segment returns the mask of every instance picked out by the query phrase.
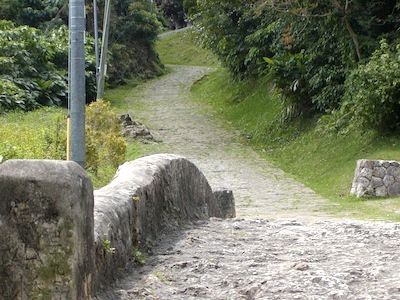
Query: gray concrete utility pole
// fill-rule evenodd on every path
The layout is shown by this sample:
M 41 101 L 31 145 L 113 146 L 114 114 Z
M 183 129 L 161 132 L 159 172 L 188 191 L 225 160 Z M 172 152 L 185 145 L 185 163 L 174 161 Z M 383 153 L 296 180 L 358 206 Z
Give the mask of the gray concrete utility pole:
M 69 30 L 70 34 L 69 61 L 69 111 L 70 123 L 69 140 L 70 144 L 69 147 L 70 151 L 69 156 L 70 160 L 74 161 L 83 167 L 85 163 L 85 104 L 86 100 L 85 93 L 85 50 L 84 46 L 85 40 L 85 0 L 70 0 L 69 7 Z

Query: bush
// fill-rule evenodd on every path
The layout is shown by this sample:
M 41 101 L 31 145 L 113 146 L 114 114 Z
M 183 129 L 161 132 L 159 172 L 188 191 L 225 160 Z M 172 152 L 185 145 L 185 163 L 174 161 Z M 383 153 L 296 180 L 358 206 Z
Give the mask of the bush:
M 158 20 L 156 7 L 147 0 L 125 1 L 120 0 L 115 3 L 113 7 L 109 41 L 109 59 L 107 77 L 107 83 L 112 87 L 123 84 L 132 78 L 151 78 L 161 74 L 162 65 L 155 50 L 155 44 L 158 33 L 162 25 Z
M 337 123 L 344 124 L 353 123 L 370 128 L 376 129 L 382 132 L 384 131 L 400 129 L 400 44 L 392 47 L 384 40 L 382 40 L 380 49 L 376 50 L 367 63 L 359 66 L 347 79 L 345 85 L 346 90 L 342 107 L 340 111 Z
M 115 169 L 124 162 L 126 153 L 126 144 L 121 135 L 120 128 L 116 114 L 111 109 L 109 103 L 99 100 L 87 106 L 86 113 L 86 169 L 96 173 L 100 165 L 107 164 L 111 164 Z
M 0 30 L 1 34 L 0 39 L 0 75 L 1 81 L 5 82 L 0 87 L 2 97 L 0 101 L 0 109 L 3 110 L 18 108 L 25 110 L 29 110 L 41 105 L 60 105 L 66 98 L 66 92 L 67 88 L 66 79 L 66 72 L 55 67 L 51 60 L 54 56 L 57 50 L 54 46 L 59 41 L 47 39 L 39 30 L 26 26 L 15 27 L 13 23 L 9 21 L 0 21 Z
M 18 86 L 10 76 L 0 76 L 0 111 L 5 111 L 15 109 L 29 110 L 37 107 L 37 103 L 35 99 L 35 93 L 29 93 L 25 90 Z
M 324 1 L 320 0 L 304 1 L 239 1 L 225 0 L 217 1 L 197 0 L 185 0 L 184 4 L 202 44 L 213 51 L 236 79 L 256 78 L 268 74 L 284 97 L 284 103 L 287 107 L 288 117 L 299 115 L 306 116 L 319 116 L 340 107 L 345 91 L 345 83 L 347 75 L 380 46 L 378 42 L 383 36 L 393 41 L 399 38 L 399 7 L 395 1 L 363 1 L 359 0 L 347 1 Z M 267 58 L 269 64 L 265 64 L 262 58 Z

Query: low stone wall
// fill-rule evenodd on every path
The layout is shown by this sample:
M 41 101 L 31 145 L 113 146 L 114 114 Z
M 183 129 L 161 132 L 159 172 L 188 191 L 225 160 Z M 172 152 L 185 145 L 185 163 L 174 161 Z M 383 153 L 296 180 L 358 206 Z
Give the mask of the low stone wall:
M 93 293 L 94 274 L 93 229 L 93 190 L 91 182 L 86 173 L 79 165 L 73 162 L 42 160 L 9 160 L 0 165 L 0 299 L 89 299 Z
M 150 244 L 161 231 L 171 226 L 177 226 L 186 222 L 211 216 L 222 217 L 234 217 L 234 199 L 231 191 L 223 190 L 216 192 L 220 197 L 215 197 L 206 179 L 196 166 L 183 157 L 169 154 L 158 154 L 128 162 L 120 166 L 113 180 L 108 185 L 94 192 L 95 243 L 97 283 L 107 282 L 112 279 L 119 268 L 125 268 L 127 263 L 132 262 L 133 258 L 132 249 Z M 114 251 L 106 251 L 104 244 L 106 240 Z
M 375 160 L 370 160 L 362 159 L 357 161 L 355 173 L 352 186 L 350 193 L 359 197 L 369 197 L 374 196 L 379 197 L 392 196 L 396 196 L 400 195 L 400 163 L 395 161 Z
M 235 217 L 234 199 L 231 191 L 224 189 L 213 192 L 204 176 L 193 163 L 180 156 L 164 154 L 160 154 L 139 159 L 122 165 L 111 183 L 99 190 L 93 192 L 91 181 L 84 170 L 77 164 L 73 162 L 42 160 L 10 160 L 0 165 L 0 299 L 91 299 L 96 289 L 104 282 L 110 283 L 120 268 L 124 269 L 134 258 L 133 249 L 140 246 L 147 247 L 155 240 L 160 232 L 170 227 L 175 227 L 194 220 L 212 217 Z

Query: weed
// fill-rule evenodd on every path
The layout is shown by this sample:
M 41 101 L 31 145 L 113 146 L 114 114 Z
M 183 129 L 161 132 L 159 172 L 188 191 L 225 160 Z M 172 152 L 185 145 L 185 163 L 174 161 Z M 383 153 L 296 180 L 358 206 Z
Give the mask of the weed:
M 136 248 L 133 248 L 132 252 L 135 263 L 136 262 L 140 264 L 145 264 L 146 260 L 144 254 L 140 251 L 138 247 L 134 247 Z
M 171 283 L 168 279 L 164 273 L 157 272 L 153 272 L 153 275 L 161 282 L 165 284 L 170 285 Z
M 103 239 L 102 242 L 104 248 L 107 253 L 111 253 L 111 254 L 115 253 L 116 249 L 117 248 L 111 247 L 111 242 L 109 240 L 105 239 Z

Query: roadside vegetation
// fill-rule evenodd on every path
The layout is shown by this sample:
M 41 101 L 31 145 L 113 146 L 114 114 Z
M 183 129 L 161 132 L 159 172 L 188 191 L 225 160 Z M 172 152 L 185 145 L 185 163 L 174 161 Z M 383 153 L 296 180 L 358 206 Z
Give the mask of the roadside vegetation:
M 339 216 L 352 218 L 399 221 L 400 198 L 384 198 L 360 199 L 349 195 L 357 159 L 377 159 L 400 160 L 400 150 L 399 137 L 396 132 L 389 132 L 385 134 L 375 129 L 359 127 L 354 127 L 350 130 L 330 130 L 328 121 L 317 116 L 304 118 L 296 118 L 287 123 L 284 119 L 285 102 L 273 83 L 266 77 L 238 80 L 231 75 L 228 69 L 214 65 L 217 69 L 192 87 L 192 101 L 200 101 L 210 106 L 218 117 L 226 119 L 228 126 L 232 126 L 240 131 L 244 140 L 258 152 L 261 156 L 334 203 L 329 209 Z M 201 65 L 210 66 L 215 60 L 215 56 L 193 44 L 193 31 L 184 31 L 159 40 L 155 46 L 163 63 L 186 65 L 195 65 L 202 61 Z M 119 99 L 112 105 L 123 110 L 127 108 L 121 98 L 134 98 L 136 93 L 140 94 L 141 85 L 134 88 L 120 88 L 109 91 L 108 96 L 113 99 Z M 181 52 L 192 52 L 192 56 L 181 56 Z M 140 114 L 140 106 L 134 109 Z
M 216 55 L 224 68 L 213 74 L 194 88 L 194 98 L 208 102 L 222 116 L 226 118 L 248 138 L 248 143 L 254 147 L 267 159 L 319 193 L 337 203 L 338 212 L 365 217 L 399 220 L 400 199 L 359 199 L 349 196 L 356 160 L 361 158 L 399 160 L 400 108 L 399 37 L 400 15 L 398 1 L 321 1 L 317 0 L 297 1 L 205 1 L 185 0 L 184 6 L 194 27 L 198 43 Z
M 156 50 L 162 63 L 166 65 L 185 65 L 202 66 L 215 67 L 219 65 L 218 58 L 213 53 L 202 48 L 195 44 L 195 40 L 196 38 L 192 30 L 188 29 L 181 32 L 172 34 L 161 38 L 156 44 Z
M 112 105 L 103 109 L 109 113 L 126 113 L 129 108 L 125 101 L 126 97 L 132 98 L 141 88 L 141 81 L 168 71 L 162 64 L 200 65 L 213 67 L 217 70 L 192 87 L 193 100 L 205 102 L 212 107 L 218 116 L 229 121 L 230 126 L 240 130 L 245 140 L 265 158 L 337 205 L 331 207 L 344 216 L 400 221 L 400 198 L 374 199 L 359 199 L 349 196 L 356 160 L 361 158 L 400 160 L 400 72 L 399 22 L 400 15 L 397 1 L 227 1 L 178 1 L 194 25 L 194 29 L 167 36 L 155 42 L 159 24 L 166 24 L 165 17 L 173 15 L 176 20 L 171 27 L 179 26 L 180 12 L 164 12 L 164 16 L 153 8 L 146 10 L 147 1 L 136 1 L 136 5 L 129 5 L 130 1 L 118 1 L 122 6 L 114 6 L 117 18 L 113 24 L 120 29 L 115 31 L 111 69 L 109 85 L 105 99 Z M 36 9 L 42 13 L 40 22 L 33 22 L 21 7 L 14 7 L 9 0 L 0 0 L 4 7 L 0 15 L 2 33 L 14 38 L 3 39 L 0 48 L 6 54 L 21 49 L 28 56 L 0 56 L 1 71 L 0 94 L 0 159 L 21 158 L 65 158 L 65 128 L 66 108 L 40 107 L 47 104 L 56 105 L 65 103 L 65 67 L 60 62 L 66 54 L 66 47 L 57 48 L 49 37 L 66 39 L 62 26 L 65 22 L 65 1 L 58 1 L 58 11 L 50 11 L 44 7 Z M 93 157 L 98 166 L 88 168 L 96 187 L 104 185 L 113 176 L 117 162 L 108 160 L 108 150 L 99 150 Z M 126 149 L 125 159 L 133 159 L 141 155 L 140 144 L 131 141 L 124 145 L 118 140 L 118 151 Z M 137 35 L 150 37 L 148 41 L 138 38 L 126 39 L 124 34 L 145 20 L 149 22 Z M 138 40 L 147 47 L 151 66 L 136 66 L 144 54 L 135 48 Z M 93 60 L 89 55 L 87 76 L 93 78 Z M 159 7 L 172 8 L 172 1 L 157 1 Z M 32 62 L 35 58 L 46 59 L 46 63 Z M 88 52 L 93 45 L 88 36 Z M 23 43 L 22 39 L 29 39 L 30 43 Z M 88 145 L 88 149 L 102 148 Z M 140 107 L 135 108 L 140 114 Z
M 68 0 L 40 0 L 36 1 L 24 0 L 18 1 L 0 0 L 0 162 L 14 158 L 42 158 L 65 159 L 68 92 Z M 119 0 L 112 3 L 111 12 L 111 28 L 109 40 L 108 71 L 106 80 L 108 88 L 145 80 L 161 75 L 165 70 L 154 48 L 158 33 L 162 30 L 163 14 L 146 0 L 127 1 Z M 125 159 L 126 144 L 110 130 L 118 126 L 115 114 L 109 106 L 103 103 L 93 102 L 96 98 L 93 14 L 92 1 L 85 6 L 88 27 L 86 34 L 86 99 L 87 107 L 86 158 L 86 168 L 89 172 L 96 188 L 106 184 L 113 175 L 117 165 Z M 102 29 L 104 1 L 98 0 L 99 28 Z M 113 114 L 113 123 L 98 122 Z M 127 152 L 136 153 L 135 146 L 129 146 Z M 108 134 L 106 139 L 101 133 Z
M 341 134 L 333 133 L 326 131 L 316 118 L 297 120 L 288 124 L 280 122 L 282 106 L 280 95 L 275 93 L 271 85 L 266 84 L 264 80 L 235 82 L 223 68 L 218 70 L 192 88 L 193 97 L 194 101 L 202 101 L 211 106 L 219 117 L 224 118 L 235 128 L 239 130 L 249 145 L 253 147 L 261 156 L 283 170 L 288 174 L 336 204 L 328 208 L 339 216 L 366 219 L 391 220 L 400 221 L 400 198 L 383 198 L 360 199 L 349 195 L 357 159 L 377 159 L 400 160 L 400 151 L 399 136 L 395 134 L 383 136 L 373 130 L 354 130 Z

